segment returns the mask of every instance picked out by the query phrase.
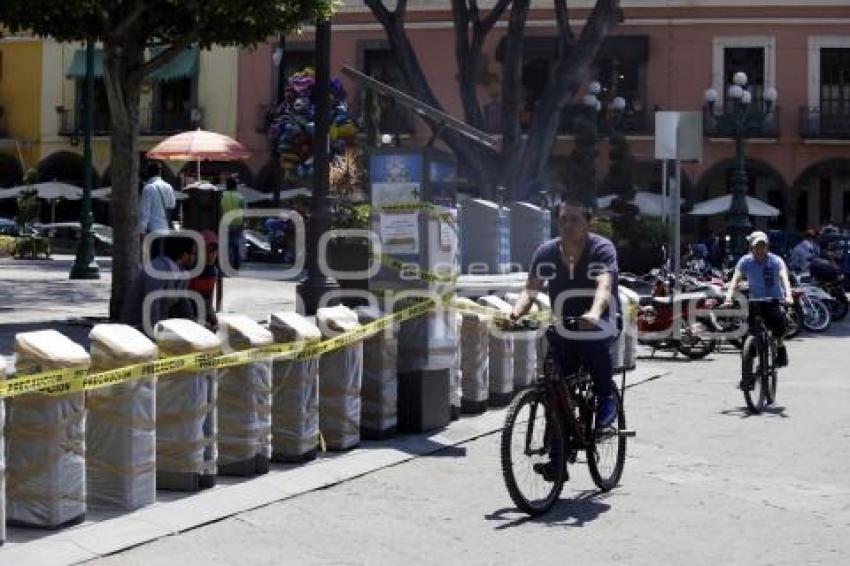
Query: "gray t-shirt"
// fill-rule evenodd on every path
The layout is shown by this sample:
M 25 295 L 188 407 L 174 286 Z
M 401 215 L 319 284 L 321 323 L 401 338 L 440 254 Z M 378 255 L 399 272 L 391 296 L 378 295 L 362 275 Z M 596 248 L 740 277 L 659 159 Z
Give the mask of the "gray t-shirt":
M 557 310 L 559 306 L 561 317 L 577 317 L 587 312 L 592 306 L 597 285 L 596 278 L 603 273 L 611 273 L 613 277 L 612 295 L 615 306 L 617 302 L 617 277 L 618 269 L 616 249 L 611 241 L 597 234 L 589 233 L 583 253 L 570 264 L 566 264 L 562 259 L 560 251 L 561 238 L 556 238 L 541 245 L 534 254 L 531 265 L 531 273 L 541 280 L 547 283 L 548 291 L 553 308 Z M 603 319 L 610 319 L 610 307 L 603 315 Z

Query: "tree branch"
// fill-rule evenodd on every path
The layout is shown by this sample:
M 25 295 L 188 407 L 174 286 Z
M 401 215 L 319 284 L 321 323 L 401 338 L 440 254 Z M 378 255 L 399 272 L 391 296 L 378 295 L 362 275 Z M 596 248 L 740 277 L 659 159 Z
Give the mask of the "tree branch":
M 407 4 L 407 0 L 397 0 L 396 8 L 393 15 L 397 18 L 401 18 L 403 19 L 406 15 Z
M 511 8 L 505 42 L 505 52 L 503 61 L 502 80 L 502 97 L 501 124 L 503 136 L 503 155 L 505 156 L 503 177 L 509 185 L 513 184 L 514 172 L 518 162 L 520 152 L 516 150 L 521 140 L 520 119 L 522 86 L 521 81 L 521 75 L 523 56 L 523 38 L 530 0 L 514 0 Z
M 486 35 L 502 17 L 507 7 L 511 2 L 511 0 L 499 0 L 495 6 L 490 11 L 486 17 L 482 20 L 480 24 L 482 35 Z
M 566 0 L 555 0 L 554 3 L 558 33 L 558 37 L 559 53 L 565 53 L 568 47 L 575 43 L 575 37 L 570 24 L 570 20 L 568 8 Z
M 111 37 L 116 38 L 120 37 L 126 33 L 138 20 L 144 13 L 147 8 L 147 6 L 143 0 L 137 0 L 134 4 L 132 9 L 117 25 L 113 26 L 108 35 Z
M 375 17 L 382 26 L 386 28 L 392 25 L 393 14 L 387 9 L 382 0 L 364 0 L 364 2 L 370 9 Z
M 197 39 L 197 32 L 193 32 L 184 36 L 131 72 L 129 76 L 130 80 L 136 80 L 141 81 L 152 73 L 168 64 Z

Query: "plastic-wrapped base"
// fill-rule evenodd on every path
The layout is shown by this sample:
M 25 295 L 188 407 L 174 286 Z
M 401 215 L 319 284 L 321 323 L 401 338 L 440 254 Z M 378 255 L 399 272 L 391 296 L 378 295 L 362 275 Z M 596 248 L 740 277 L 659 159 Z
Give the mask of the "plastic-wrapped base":
M 397 434 L 397 428 L 396 426 L 381 430 L 362 428 L 360 434 L 362 440 L 370 440 L 374 441 L 385 440 L 392 438 Z
M 473 415 L 477 415 L 482 414 L 486 412 L 488 408 L 488 400 L 478 401 L 470 401 L 465 399 L 461 401 L 461 410 L 462 414 Z
M 510 403 L 514 396 L 513 392 L 508 393 L 491 393 L 487 402 L 490 407 L 498 408 L 507 406 Z
M 259 455 L 259 454 L 255 456 L 255 475 L 263 475 L 269 473 L 271 461 L 270 458 L 264 455 Z
M 48 525 L 33 523 L 12 519 L 7 519 L 7 525 L 10 527 L 15 527 L 33 529 L 56 531 L 69 527 L 81 524 L 85 521 L 86 514 L 82 514 L 57 525 Z
M 177 472 L 157 471 L 157 489 L 162 490 L 188 492 L 197 492 L 201 490 L 210 488 L 216 486 L 216 476 L 211 474 L 206 474 L 183 472 Z
M 293 464 L 300 464 L 315 460 L 318 455 L 318 447 L 299 455 L 293 455 L 274 453 L 271 460 L 276 463 Z
M 223 465 L 219 463 L 217 474 L 223 476 L 251 477 L 256 475 L 256 455 L 255 457 L 241 461 L 228 463 Z
M 441 370 L 423 370 L 398 373 L 398 425 L 399 431 L 407 433 L 420 433 L 444 427 L 450 422 L 449 397 L 449 369 Z

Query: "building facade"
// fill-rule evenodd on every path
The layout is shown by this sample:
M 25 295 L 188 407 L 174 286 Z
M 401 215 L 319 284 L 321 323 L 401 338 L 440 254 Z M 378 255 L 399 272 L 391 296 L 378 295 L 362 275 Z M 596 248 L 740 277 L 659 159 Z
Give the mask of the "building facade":
M 621 0 L 625 20 L 605 43 L 587 81 L 599 80 L 605 88 L 603 97 L 624 96 L 628 104 L 622 124 L 637 160 L 636 176 L 638 188 L 658 191 L 661 183 L 661 167 L 654 159 L 654 112 L 658 110 L 699 111 L 704 108 L 704 91 L 713 86 L 720 94 L 719 107 L 734 73 L 743 70 L 749 77 L 755 108 L 761 108 L 765 91 L 774 86 L 779 92 L 778 106 L 759 130 L 754 132 L 747 148 L 750 193 L 782 209 L 783 215 L 764 226 L 797 230 L 828 221 L 850 223 L 850 3 L 845 0 Z M 305 34 L 286 38 L 282 61 L 277 67 L 272 56 L 278 40 L 239 55 L 240 84 L 237 136 L 256 153 L 251 165 L 261 189 L 272 182 L 273 161 L 262 118 L 279 90 L 277 72 L 286 74 L 312 62 L 312 34 Z M 408 4 L 407 31 L 435 93 L 448 113 L 461 117 L 452 19 L 448 1 L 412 0 Z M 333 20 L 332 71 L 335 75 L 343 65 L 354 67 L 401 89 L 405 87 L 381 28 L 361 1 L 347 1 Z M 531 1 L 523 56 L 524 122 L 531 115 L 545 85 L 555 56 L 556 21 L 549 1 Z M 694 202 L 729 192 L 735 143 L 714 131 L 706 122 L 703 161 L 685 165 L 685 197 Z M 499 134 L 498 113 L 502 45 L 507 23 L 503 18 L 488 37 L 484 50 L 486 61 L 478 83 L 488 131 Z M 400 135 L 403 144 L 419 144 L 428 139 L 429 130 L 410 113 L 385 106 L 380 119 L 381 131 Z M 572 150 L 570 108 L 566 110 L 552 159 L 553 169 Z M 569 0 L 574 25 L 582 25 L 593 4 L 592 0 Z M 347 81 L 355 113 L 361 105 L 362 93 Z M 598 169 L 601 178 L 607 170 L 607 148 L 602 143 Z M 495 2 L 481 1 L 483 11 Z
M 84 182 L 83 137 L 83 103 L 85 71 L 85 45 L 77 43 L 62 43 L 23 34 L 0 37 L 0 188 L 21 184 L 25 170 L 35 169 L 42 181 L 58 180 L 81 186 Z M 234 136 L 237 132 L 238 48 L 219 48 L 203 51 L 191 47 L 152 75 L 143 86 L 140 114 L 140 152 L 145 152 L 167 136 L 198 127 Z M 95 85 L 93 159 L 93 177 L 96 187 L 111 185 L 110 118 L 103 76 L 103 53 L 98 48 L 95 53 Z M 176 184 L 184 174 L 192 176 L 194 164 L 168 163 L 164 174 Z M 242 175 L 250 175 L 250 170 L 241 164 L 209 164 L 204 173 L 214 175 L 221 170 L 234 170 Z M 78 202 L 59 202 L 56 218 L 72 220 L 78 215 Z M 0 214 L 13 213 L 14 203 L 0 203 Z M 95 212 L 101 221 L 106 220 L 105 205 L 96 204 Z

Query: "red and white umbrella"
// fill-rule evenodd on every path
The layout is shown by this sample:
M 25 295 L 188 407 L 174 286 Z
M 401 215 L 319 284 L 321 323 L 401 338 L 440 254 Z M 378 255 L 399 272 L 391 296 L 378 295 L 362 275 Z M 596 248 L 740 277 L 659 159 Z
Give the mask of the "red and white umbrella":
M 197 177 L 200 179 L 200 161 L 235 161 L 249 158 L 251 154 L 244 146 L 237 141 L 223 134 L 197 129 L 172 136 L 162 141 L 147 153 L 148 158 L 163 160 L 186 161 L 197 161 Z

